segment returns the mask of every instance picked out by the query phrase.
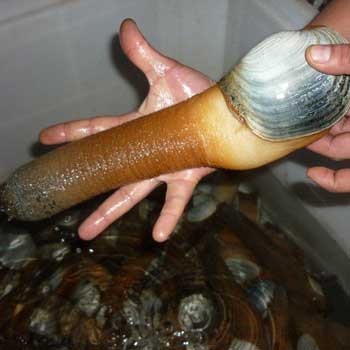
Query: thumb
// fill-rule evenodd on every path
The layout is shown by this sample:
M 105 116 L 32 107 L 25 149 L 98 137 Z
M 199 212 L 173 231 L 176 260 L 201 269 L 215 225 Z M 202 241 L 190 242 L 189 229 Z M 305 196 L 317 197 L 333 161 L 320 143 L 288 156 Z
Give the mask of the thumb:
M 317 45 L 309 47 L 306 52 L 306 58 L 309 64 L 317 70 L 327 74 L 337 75 L 346 74 L 350 74 L 350 44 L 341 44 L 339 45 Z

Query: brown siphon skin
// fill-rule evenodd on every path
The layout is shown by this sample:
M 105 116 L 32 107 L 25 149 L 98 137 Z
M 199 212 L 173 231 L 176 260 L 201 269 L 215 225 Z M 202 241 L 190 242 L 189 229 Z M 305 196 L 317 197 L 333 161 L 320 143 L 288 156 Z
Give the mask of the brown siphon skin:
M 269 163 L 313 142 L 324 135 L 324 131 L 317 134 L 292 140 L 274 142 L 262 139 L 254 134 L 245 123 L 241 121 L 229 105 L 217 84 L 207 90 L 183 102 L 132 121 L 122 125 L 65 145 L 21 167 L 11 175 L 1 190 L 0 203 L 9 216 L 20 220 L 29 221 L 41 220 L 93 197 L 127 184 L 188 168 L 202 167 L 206 166 L 238 170 L 244 170 L 258 167 Z

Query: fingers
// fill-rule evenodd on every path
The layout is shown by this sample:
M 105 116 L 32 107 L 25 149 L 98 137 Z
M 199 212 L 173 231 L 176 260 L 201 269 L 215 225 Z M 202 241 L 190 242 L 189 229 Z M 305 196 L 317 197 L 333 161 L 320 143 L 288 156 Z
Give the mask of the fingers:
M 154 189 L 159 185 L 159 181 L 152 179 L 150 180 L 146 180 L 135 184 L 131 184 L 123 187 L 118 190 L 111 196 L 94 212 L 81 224 L 78 232 L 81 239 L 90 240 L 94 238 L 104 230 L 112 223 L 128 211 L 151 192 Z
M 157 242 L 162 242 L 168 239 L 175 227 L 177 223 L 180 219 L 183 212 L 192 195 L 194 189 L 199 179 L 191 180 L 187 180 L 179 179 L 168 184 L 165 202 L 159 217 L 154 227 L 153 232 L 153 237 Z
M 336 171 L 327 168 L 321 167 L 315 167 L 308 170 L 308 176 L 321 187 L 330 192 L 350 192 L 350 169 L 343 169 Z
M 68 122 L 55 125 L 47 128 L 42 131 L 39 136 L 41 143 L 49 145 L 57 144 L 74 141 L 97 133 L 106 130 L 124 123 L 138 117 L 138 113 L 136 112 L 131 113 L 115 117 L 97 117 L 90 119 L 81 120 Z
M 337 75 L 346 74 L 350 74 L 350 44 L 343 44 L 339 45 L 320 45 L 312 46 L 306 50 L 306 58 L 311 66 L 320 71 L 327 74 Z
M 349 116 L 346 116 L 343 118 L 329 130 L 330 134 L 334 135 L 334 136 L 342 133 L 349 132 L 350 132 L 350 120 Z
M 337 135 L 333 135 L 329 134 L 323 137 L 317 141 L 307 147 L 312 151 L 333 159 L 338 160 L 346 159 L 350 158 L 350 132 L 346 132 Z
M 135 22 L 131 19 L 127 19 L 122 24 L 120 30 L 120 41 L 122 49 L 131 61 L 140 69 L 145 73 L 148 80 L 151 85 L 160 77 L 165 75 L 167 71 L 168 71 L 177 64 L 177 62 L 161 54 L 152 47 L 150 45 L 139 30 Z

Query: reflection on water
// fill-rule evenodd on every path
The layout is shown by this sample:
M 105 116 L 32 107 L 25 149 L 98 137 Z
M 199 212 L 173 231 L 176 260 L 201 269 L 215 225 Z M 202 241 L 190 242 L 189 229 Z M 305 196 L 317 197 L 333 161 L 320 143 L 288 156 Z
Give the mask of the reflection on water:
M 253 196 L 238 194 L 236 185 L 223 181 L 215 184 L 203 184 L 198 187 L 188 212 L 184 215 L 171 240 L 164 244 L 157 244 L 151 240 L 151 229 L 161 205 L 160 193 L 150 197 L 105 231 L 103 235 L 91 242 L 82 242 L 77 238 L 76 229 L 85 214 L 84 206 L 70 211 L 51 221 L 26 227 L 7 222 L 4 217 L 0 223 L 0 349 L 90 350 L 139 349 L 149 350 L 172 349 L 201 350 L 275 350 L 350 349 L 350 328 L 330 318 L 331 310 L 320 280 L 317 274 L 306 270 L 302 252 L 272 225 L 263 229 L 237 210 L 239 196 L 240 208 L 250 217 L 256 217 L 256 204 Z

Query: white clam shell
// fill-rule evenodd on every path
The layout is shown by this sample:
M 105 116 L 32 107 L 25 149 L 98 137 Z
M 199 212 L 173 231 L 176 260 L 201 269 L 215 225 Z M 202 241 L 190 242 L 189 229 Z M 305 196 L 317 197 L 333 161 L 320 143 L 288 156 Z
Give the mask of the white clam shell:
M 317 344 L 315 339 L 310 335 L 308 334 L 304 334 L 299 338 L 297 346 L 297 350 L 319 350 L 319 348 Z
M 274 282 L 267 280 L 260 280 L 250 287 L 247 291 L 248 297 L 251 303 L 254 305 L 264 318 L 266 318 L 268 314 L 269 305 L 270 305 L 274 298 L 276 286 Z
M 300 31 L 288 31 L 275 34 L 263 41 L 249 52 L 234 69 L 221 80 L 219 84 L 233 108 L 247 123 L 254 133 L 265 139 L 272 140 L 285 140 L 313 134 L 330 127 L 343 117 L 350 108 L 350 76 L 343 75 L 335 76 L 323 74 L 312 68 L 305 59 L 305 51 L 310 45 L 321 44 L 334 44 L 347 42 L 339 34 L 328 28 L 322 27 L 310 30 Z
M 253 262 L 249 260 L 241 259 L 238 257 L 232 257 L 234 258 L 229 258 L 225 260 L 225 264 L 229 269 L 235 280 L 238 284 L 242 284 L 246 282 L 251 281 L 257 278 L 261 273 L 261 269 L 258 265 Z
M 178 320 L 183 330 L 188 330 L 200 332 L 203 331 L 209 327 L 212 321 L 214 312 L 214 306 L 208 298 L 201 294 L 192 294 L 182 299 L 179 307 L 178 316 Z

